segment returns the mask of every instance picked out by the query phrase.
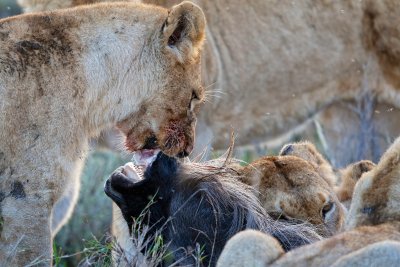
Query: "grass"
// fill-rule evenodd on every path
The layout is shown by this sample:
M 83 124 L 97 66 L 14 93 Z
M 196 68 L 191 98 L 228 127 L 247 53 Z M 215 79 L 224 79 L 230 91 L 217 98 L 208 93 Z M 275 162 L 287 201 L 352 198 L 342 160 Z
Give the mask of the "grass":
M 165 243 L 161 233 L 165 228 L 168 221 L 166 223 L 156 230 L 155 234 L 150 234 L 151 227 L 146 224 L 145 219 L 150 206 L 154 204 L 154 196 L 139 217 L 133 219 L 132 232 L 131 238 L 136 252 L 129 251 L 130 256 L 126 256 L 125 251 L 114 242 L 113 249 L 114 247 L 114 256 L 123 262 L 119 263 L 128 263 L 129 266 L 137 266 L 154 267 L 158 266 L 162 263 L 171 267 L 179 265 L 185 258 L 175 260 L 173 255 L 175 251 L 171 251 L 169 248 L 169 243 Z M 202 247 L 198 244 L 196 244 L 195 249 L 189 254 L 184 257 L 194 257 L 196 263 L 195 266 L 201 267 L 204 259 L 205 259 L 204 252 L 204 247 Z M 185 248 L 178 248 L 178 250 L 185 250 Z
M 110 266 L 112 265 L 112 253 L 114 245 L 113 239 L 109 236 L 105 236 L 100 240 L 93 236 L 93 238 L 84 242 L 85 249 L 83 250 L 84 258 L 77 266 L 91 266 L 95 267 Z

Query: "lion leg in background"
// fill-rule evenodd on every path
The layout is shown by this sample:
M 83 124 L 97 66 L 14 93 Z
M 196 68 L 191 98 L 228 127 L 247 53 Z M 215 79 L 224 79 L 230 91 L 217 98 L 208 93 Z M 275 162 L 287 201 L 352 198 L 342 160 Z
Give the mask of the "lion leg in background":
M 395 108 L 390 105 L 380 104 L 375 104 L 371 98 L 361 100 L 361 103 L 347 102 L 335 103 L 322 112 L 317 116 L 317 120 L 320 124 L 322 128 L 322 134 L 326 143 L 327 154 L 334 167 L 339 168 L 344 167 L 350 163 L 366 159 L 370 160 L 376 163 L 384 151 L 386 150 L 396 137 L 400 135 L 400 124 L 397 123 L 400 115 L 400 109 Z
M 114 238 L 115 236 L 115 244 L 112 253 L 112 257 L 114 266 L 125 267 L 130 267 L 132 262 L 136 262 L 140 266 L 146 262 L 146 259 L 140 251 L 136 248 L 130 233 L 129 228 L 126 222 L 123 218 L 121 211 L 114 202 L 112 205 L 112 210 L 113 214 L 112 218 L 111 233 Z
M 361 85 L 362 94 L 356 95 L 351 101 L 334 104 L 321 114 L 318 119 L 324 129 L 332 158 L 337 161 L 334 165 L 341 167 L 349 163 L 365 159 L 370 159 L 377 162 L 382 154 L 390 144 L 400 133 L 400 127 L 398 123 L 398 118 L 400 114 L 399 95 L 400 58 L 399 54 L 400 46 L 400 32 L 397 26 L 400 20 L 398 15 L 400 7 L 395 0 L 387 0 L 377 1 L 369 0 L 363 2 L 364 15 L 362 19 L 363 35 L 363 46 L 371 53 L 359 72 L 363 74 Z

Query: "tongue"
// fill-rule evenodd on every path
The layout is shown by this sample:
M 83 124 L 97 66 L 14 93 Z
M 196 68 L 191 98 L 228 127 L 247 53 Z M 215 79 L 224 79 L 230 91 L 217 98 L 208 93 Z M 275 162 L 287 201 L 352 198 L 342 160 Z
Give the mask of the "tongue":
M 140 167 L 144 169 L 151 165 L 156 158 L 157 155 L 160 150 L 158 149 L 143 149 L 145 150 L 141 150 L 134 153 L 132 160 L 135 165 Z

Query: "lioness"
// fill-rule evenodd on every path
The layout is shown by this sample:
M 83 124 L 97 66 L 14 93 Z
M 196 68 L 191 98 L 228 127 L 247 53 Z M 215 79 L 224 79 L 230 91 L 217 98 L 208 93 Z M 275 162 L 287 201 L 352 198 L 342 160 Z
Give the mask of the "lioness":
M 394 143 L 385 153 L 376 167 L 363 175 L 356 185 L 350 210 L 345 225 L 346 231 L 331 238 L 317 242 L 313 244 L 299 248 L 285 254 L 272 237 L 257 233 L 244 233 L 229 240 L 216 266 L 352 266 L 356 265 L 391 266 L 397 266 L 400 259 L 400 204 L 399 200 L 400 178 L 400 137 Z M 245 246 L 256 241 L 262 243 L 265 252 L 260 250 L 261 245 L 255 246 Z
M 152 154 L 155 148 L 159 148 L 169 155 L 186 156 L 193 148 L 196 114 L 204 96 L 200 80 L 200 53 L 205 33 L 205 18 L 200 8 L 190 2 L 185 2 L 168 10 L 160 7 L 129 3 L 101 4 L 45 13 L 23 15 L 0 20 L 0 226 L 0 259 L 2 264 L 8 266 L 22 266 L 38 261 L 51 266 L 52 242 L 55 227 L 51 220 L 53 207 L 65 192 L 73 191 L 76 196 L 79 189 L 79 177 L 87 148 L 88 138 L 113 125 L 117 125 L 126 137 L 126 146 L 131 151 L 141 151 L 143 158 Z
M 206 47 L 203 51 L 202 75 L 205 84 L 210 86 L 210 95 L 217 95 L 199 116 L 197 150 L 202 151 L 205 145 L 219 149 L 225 149 L 232 125 L 238 134 L 236 145 L 245 145 L 263 142 L 280 145 L 294 132 L 300 132 L 316 116 L 326 136 L 327 151 L 335 167 L 343 167 L 353 162 L 368 158 L 377 161 L 394 138 L 400 134 L 397 119 L 400 113 L 399 75 L 400 71 L 399 43 L 400 35 L 398 28 L 400 6 L 397 0 L 331 1 L 318 0 L 292 1 L 274 1 L 256 0 L 244 5 L 240 0 L 196 0 L 197 4 L 203 8 L 208 22 Z M 40 10 L 92 2 L 96 0 L 19 0 L 27 10 Z M 169 7 L 180 0 L 143 0 L 147 2 Z

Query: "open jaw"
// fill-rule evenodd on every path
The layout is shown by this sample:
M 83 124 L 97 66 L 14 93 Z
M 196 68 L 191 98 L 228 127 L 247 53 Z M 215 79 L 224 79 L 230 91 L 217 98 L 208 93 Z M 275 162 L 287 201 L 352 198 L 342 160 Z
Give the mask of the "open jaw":
M 154 134 L 152 134 L 146 138 L 143 145 L 142 146 L 138 146 L 135 139 L 135 141 L 127 141 L 126 143 L 128 150 L 130 150 L 133 154 L 132 161 L 135 166 L 139 167 L 143 170 L 150 166 L 151 164 L 155 159 L 157 155 L 160 151 L 160 146 L 159 148 L 158 140 Z M 129 139 L 129 136 L 127 136 L 127 139 Z M 130 145 L 135 144 L 132 146 Z
M 124 203 L 124 199 L 122 194 L 118 190 L 114 188 L 115 184 L 115 179 L 124 179 L 124 176 L 120 174 L 122 174 L 122 167 L 120 167 L 112 174 L 110 178 L 106 180 L 104 187 L 104 191 L 106 195 L 112 199 L 118 206 Z M 122 176 L 117 178 L 117 175 Z
M 124 203 L 123 193 L 130 189 L 137 183 L 143 180 L 143 176 L 144 172 L 154 161 L 161 150 L 159 149 L 157 139 L 154 135 L 150 135 L 150 137 L 147 137 L 142 148 L 140 149 L 134 150 L 133 155 L 132 162 L 129 162 L 115 170 L 108 180 L 106 182 L 104 188 L 105 193 L 115 202 L 119 205 Z
M 112 173 L 110 177 L 106 182 L 104 186 L 104 190 L 107 196 L 109 196 L 113 201 L 119 205 L 124 203 L 124 199 L 123 194 L 130 190 L 137 183 L 141 182 L 143 179 L 143 170 L 140 166 L 136 166 L 133 162 L 129 162 L 124 165 L 118 168 Z
M 106 182 L 104 188 L 105 193 L 118 205 L 124 204 L 124 199 L 123 194 L 130 190 L 130 189 L 143 180 L 144 173 L 146 169 L 150 167 L 152 163 L 156 160 L 157 156 L 161 150 L 157 148 L 153 149 L 144 149 L 136 151 L 133 155 L 132 162 L 129 162 L 115 170 L 110 177 Z
M 161 150 L 157 148 L 155 149 L 145 149 L 139 150 L 133 153 L 132 161 L 134 165 L 138 166 L 139 167 L 143 170 L 147 169 L 154 161 L 156 159 L 157 155 Z

